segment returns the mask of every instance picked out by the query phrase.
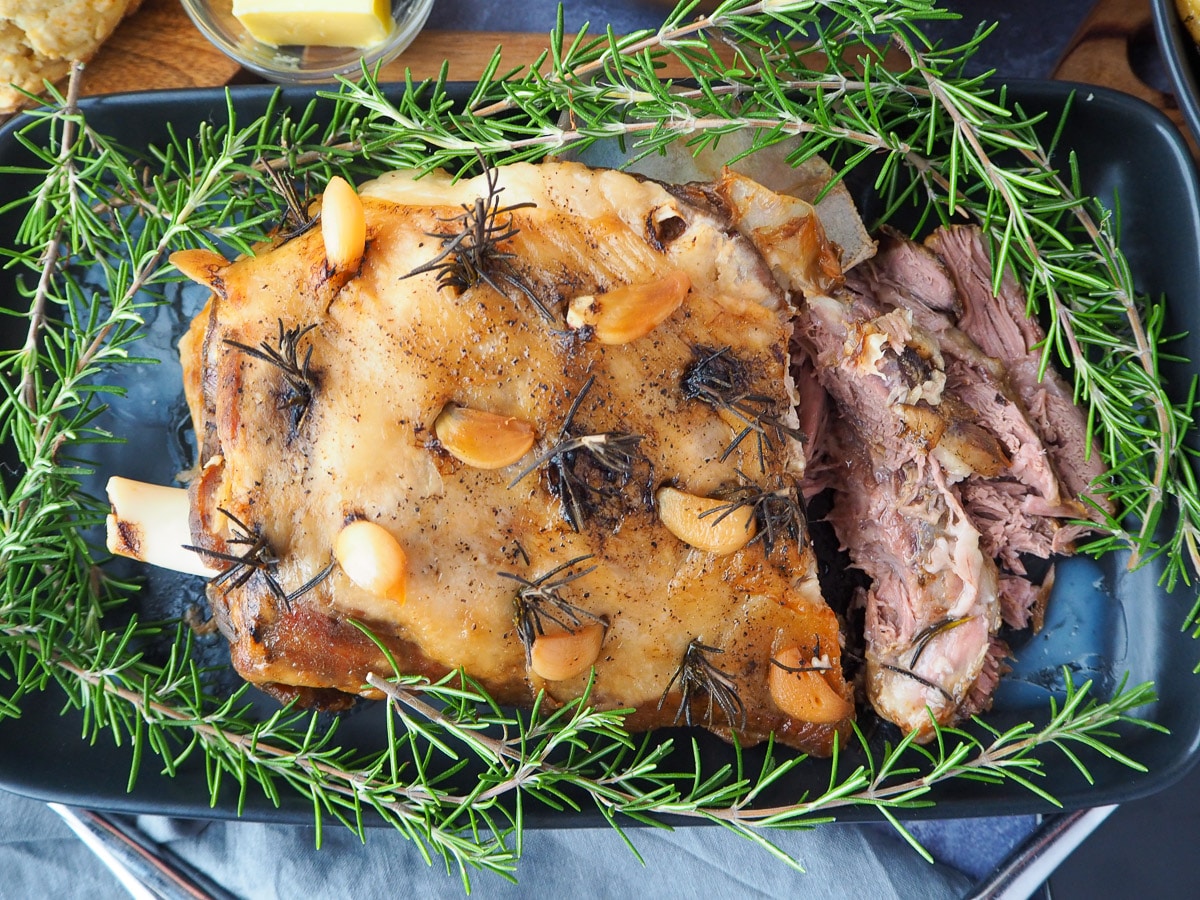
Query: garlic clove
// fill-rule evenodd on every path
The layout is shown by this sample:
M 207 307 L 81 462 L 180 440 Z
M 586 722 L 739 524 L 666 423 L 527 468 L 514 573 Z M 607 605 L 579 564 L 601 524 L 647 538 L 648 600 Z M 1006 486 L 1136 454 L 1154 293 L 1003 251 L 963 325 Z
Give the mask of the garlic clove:
M 679 308 L 691 287 L 689 275 L 678 270 L 649 283 L 626 285 L 602 294 L 577 296 L 570 301 L 567 314 L 567 324 L 574 329 L 591 328 L 594 336 L 600 343 L 611 345 L 624 344 L 648 334 Z
M 215 251 L 204 249 L 190 249 L 172 253 L 169 258 L 171 264 L 190 280 L 215 290 L 220 280 L 220 271 L 228 267 L 231 263 Z
M 567 631 L 538 635 L 530 648 L 530 666 L 534 673 L 548 681 L 563 681 L 586 672 L 599 657 L 605 633 L 605 626 L 600 623 L 594 623 L 579 628 L 572 632 Z
M 725 556 L 744 547 L 757 533 L 753 507 L 747 506 L 734 508 L 727 513 L 719 508 L 728 506 L 729 502 L 723 499 L 702 497 L 667 486 L 655 493 L 659 517 L 664 526 L 678 538 L 693 547 Z
M 406 599 L 407 556 L 400 544 L 392 534 L 380 525 L 364 520 L 356 520 L 343 527 L 335 539 L 333 555 L 348 578 L 358 587 L 376 596 L 402 603 Z
M 849 718 L 854 712 L 853 704 L 838 693 L 828 682 L 820 671 L 789 671 L 803 668 L 811 664 L 811 660 L 806 660 L 800 648 L 791 647 L 775 655 L 775 664 L 769 665 L 768 686 L 771 697 L 777 707 L 793 719 L 816 724 L 834 724 Z
M 344 179 L 339 176 L 332 176 L 322 195 L 321 212 L 321 231 L 325 249 L 327 268 L 332 272 L 344 272 L 357 270 L 365 251 L 366 235 L 365 215 L 361 199 L 353 187 Z
M 519 418 L 451 404 L 445 407 L 434 422 L 434 432 L 438 440 L 449 453 L 467 465 L 483 469 L 499 469 L 517 462 L 531 449 L 536 438 L 536 431 L 533 426 Z

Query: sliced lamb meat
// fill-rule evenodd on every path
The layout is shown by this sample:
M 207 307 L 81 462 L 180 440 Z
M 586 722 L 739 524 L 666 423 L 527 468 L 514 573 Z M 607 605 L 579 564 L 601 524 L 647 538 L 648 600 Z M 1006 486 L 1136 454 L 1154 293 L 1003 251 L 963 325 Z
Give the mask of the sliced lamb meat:
M 923 328 L 937 332 L 961 313 L 961 305 L 956 285 L 941 262 L 927 247 L 909 240 L 890 229 L 885 229 L 874 257 L 856 271 L 856 275 L 864 278 L 870 285 L 872 293 L 884 306 L 910 308 Z
M 1000 624 L 997 569 L 993 561 L 980 551 L 980 537 L 949 488 L 935 458 L 916 455 L 900 467 L 886 467 L 873 447 L 863 441 L 856 427 L 844 418 L 832 423 L 826 447 L 831 457 L 842 461 L 836 501 L 828 517 L 857 565 L 873 579 L 866 595 L 865 643 L 868 697 L 878 713 L 906 730 L 916 729 L 925 737 L 932 732 L 931 714 L 941 725 L 957 721 L 968 698 L 975 695 L 993 636 Z
M 810 448 L 824 457 L 809 479 L 836 491 L 830 520 L 854 562 L 874 579 L 866 598 L 867 690 L 877 711 L 904 728 L 930 734 L 930 712 L 939 723 L 953 723 L 985 707 L 999 673 L 997 632 L 1003 607 L 1011 624 L 1024 625 L 1038 608 L 1039 589 L 1009 573 L 1001 579 L 997 561 L 1011 573 L 1024 574 L 1023 553 L 1044 557 L 1069 550 L 1080 529 L 1066 523 L 1087 515 L 1071 481 L 1061 478 L 1049 447 L 1051 433 L 1027 405 L 1025 398 L 1062 397 L 1057 388 L 1019 389 L 1006 370 L 1019 347 L 1019 364 L 1036 364 L 1026 341 L 1038 339 L 1035 324 L 1010 320 L 1025 309 L 1013 285 L 1004 299 L 990 304 L 1007 312 L 982 312 L 990 269 L 965 271 L 922 246 L 887 233 L 876 257 L 846 275 L 844 286 L 825 293 L 809 291 L 797 322 L 797 340 L 810 357 L 838 412 L 824 445 Z M 1072 406 L 1066 413 L 1055 407 L 1049 418 L 1064 416 L 1061 433 L 1079 441 L 1083 416 Z M 985 318 L 995 324 L 985 347 L 958 325 L 960 312 L 972 324 Z M 971 266 L 987 265 L 986 253 L 972 253 Z M 973 234 L 978 243 L 978 231 L 955 231 L 955 241 Z
M 913 311 L 882 303 L 865 284 L 813 284 L 808 269 L 767 257 L 786 287 L 805 296 L 797 317 L 796 337 L 837 410 L 824 441 L 825 465 L 817 477 L 838 492 L 830 519 L 855 563 L 874 579 L 866 597 L 867 694 L 878 713 L 905 728 L 930 737 L 934 723 L 955 723 L 982 670 L 992 636 L 999 627 L 998 573 L 994 561 L 980 550 L 980 536 L 950 485 L 950 474 L 982 469 L 994 473 L 1008 464 L 996 439 L 968 420 L 966 406 L 945 400 L 945 361 L 936 335 L 919 323 Z M 770 220 L 772 198 L 748 196 L 742 202 L 757 205 L 755 221 Z
M 980 675 L 960 710 L 961 715 L 965 718 L 985 712 L 991 708 L 994 694 L 1000 680 L 1010 669 L 1005 661 L 1010 652 L 1007 644 L 998 638 L 993 638 L 987 650 Z
M 1001 442 L 1010 464 L 1001 472 L 954 471 L 963 505 L 984 538 L 984 549 L 1012 571 L 1023 573 L 1022 553 L 1046 557 L 1055 552 L 1067 552 L 1085 528 L 1067 523 L 1089 517 L 1091 509 L 1078 498 L 1103 471 L 1097 452 L 1086 460 L 1086 422 L 1057 373 L 1048 370 L 1045 380 L 1038 382 L 1039 353 L 1033 348 L 1043 335 L 1038 325 L 1026 317 L 1023 292 L 1011 278 L 1004 279 L 999 297 L 992 297 L 990 260 L 978 228 L 961 226 L 937 230 L 924 247 L 891 233 L 881 242 L 879 255 L 850 276 L 851 287 L 875 298 L 882 306 L 908 310 L 936 339 L 945 362 L 946 394 L 972 410 L 971 419 Z M 947 286 L 954 292 L 954 301 L 946 299 Z
M 1032 627 L 1035 632 L 1040 631 L 1044 617 L 1046 603 L 1054 582 L 1054 570 L 1052 566 L 1040 585 L 1036 585 L 1025 577 L 1009 574 L 1001 574 L 999 587 L 1001 615 L 1006 624 L 1017 629 Z
M 1037 431 L 1063 486 L 1063 495 L 1072 499 L 1086 495 L 1104 510 L 1112 508 L 1101 495 L 1090 493 L 1091 486 L 1104 475 L 1105 467 L 1098 449 L 1088 443 L 1085 419 L 1063 378 L 1051 367 L 1041 373 L 1041 352 L 1037 348 L 1046 336 L 1036 321 L 1027 316 L 1025 292 L 1008 273 L 1001 281 L 999 295 L 992 296 L 992 264 L 979 229 L 961 226 L 940 229 L 932 234 L 926 243 L 939 257 L 957 287 L 963 308 L 957 326 L 987 354 L 1004 364 L 1008 380 Z

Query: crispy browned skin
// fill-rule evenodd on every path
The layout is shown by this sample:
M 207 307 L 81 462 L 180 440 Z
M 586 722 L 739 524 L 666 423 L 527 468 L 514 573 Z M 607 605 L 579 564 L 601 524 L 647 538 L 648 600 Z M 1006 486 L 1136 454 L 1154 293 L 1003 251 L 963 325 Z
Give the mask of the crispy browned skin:
M 224 510 L 264 537 L 278 562 L 273 578 L 291 593 L 330 563 L 333 541 L 346 522 L 362 517 L 386 528 L 408 553 L 408 599 L 403 605 L 360 590 L 337 566 L 317 587 L 285 604 L 272 594 L 258 571 L 232 591 L 211 585 L 208 594 L 240 674 L 283 695 L 327 703 L 326 689 L 367 696 L 366 674 L 392 674 L 383 654 L 350 620 L 364 624 L 394 654 L 401 670 L 435 677 L 461 667 L 502 701 L 528 704 L 541 689 L 560 702 L 581 695 L 588 673 L 549 683 L 530 670 L 515 624 L 516 574 L 531 581 L 572 559 L 590 554 L 595 570 L 561 588 L 564 598 L 607 623 L 591 700 L 603 708 L 632 708 L 635 729 L 671 724 L 681 703 L 678 681 L 667 690 L 693 640 L 715 649 L 708 660 L 730 678 L 747 716 L 739 738 L 749 744 L 775 732 L 785 743 L 823 754 L 850 719 L 820 725 L 792 719 L 776 706 L 767 685 L 774 655 L 793 647 L 829 666 L 823 677 L 838 696 L 853 696 L 841 675 L 838 622 L 821 597 L 811 550 L 785 539 L 768 558 L 760 541 L 720 558 L 682 543 L 659 522 L 652 495 L 664 482 L 703 497 L 750 479 L 770 485 L 803 473 L 802 444 L 774 432 L 763 446 L 764 473 L 753 435 L 722 459 L 740 426 L 682 391 L 682 376 L 701 348 L 729 348 L 749 373 L 748 391 L 765 397 L 794 424 L 788 362 L 791 308 L 754 244 L 734 231 L 730 185 L 707 193 L 703 209 L 651 182 L 571 164 L 507 167 L 500 171 L 502 204 L 536 203 L 511 214 L 518 233 L 501 248 L 512 255 L 511 272 L 559 315 L 551 326 L 519 290 L 439 289 L 434 273 L 403 277 L 435 256 L 449 220 L 486 191 L 481 179 L 453 184 L 437 173 L 415 183 L 401 174 L 364 188 L 368 243 L 361 269 L 348 278 L 328 278 L 319 228 L 228 267 L 214 277 L 214 297 L 181 343 L 186 388 L 201 446 L 201 469 L 191 485 L 194 539 L 212 550 L 237 553 Z M 568 524 L 545 465 L 513 484 L 514 478 L 557 442 L 568 410 L 590 377 L 595 379 L 573 422 L 575 434 L 621 432 L 639 435 L 642 458 L 627 484 L 615 484 L 577 532 Z M 684 272 L 692 287 L 681 307 L 645 337 L 610 347 L 564 328 L 561 309 L 570 298 L 653 281 Z M 433 422 L 448 403 L 519 417 L 537 428 L 535 447 L 518 463 L 498 470 L 473 469 L 444 452 L 432 434 Z M 226 342 L 256 346 L 277 336 L 280 321 L 289 329 L 317 325 L 298 345 L 312 351 L 314 398 L 298 424 L 279 370 Z M 814 216 L 787 222 L 777 239 L 805 249 L 818 279 L 832 259 Z M 692 717 L 727 735 L 727 716 L 701 690 L 691 698 Z

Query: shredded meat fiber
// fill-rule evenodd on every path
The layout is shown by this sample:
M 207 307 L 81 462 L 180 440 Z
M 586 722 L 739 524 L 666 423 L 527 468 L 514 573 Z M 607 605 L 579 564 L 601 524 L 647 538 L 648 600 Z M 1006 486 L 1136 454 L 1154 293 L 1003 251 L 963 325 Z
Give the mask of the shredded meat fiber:
M 799 318 L 797 339 L 837 411 L 820 444 L 811 447 L 810 492 L 830 487 L 836 495 L 829 519 L 852 560 L 873 579 L 865 594 L 867 692 L 877 712 L 904 728 L 931 734 L 932 720 L 948 725 L 989 706 L 1006 647 L 996 635 L 1002 621 L 1018 628 L 1039 621 L 1046 591 L 1027 580 L 1023 555 L 1043 557 L 1069 552 L 1089 518 L 1105 507 L 1092 486 L 1104 475 L 1098 453 L 1085 444 L 1085 419 L 1055 371 L 1038 381 L 1040 327 L 1026 316 L 1024 295 L 1013 280 L 1004 278 L 999 296 L 993 296 L 990 259 L 978 228 L 941 228 L 923 245 L 887 232 L 875 257 L 848 273 L 840 289 L 808 298 Z

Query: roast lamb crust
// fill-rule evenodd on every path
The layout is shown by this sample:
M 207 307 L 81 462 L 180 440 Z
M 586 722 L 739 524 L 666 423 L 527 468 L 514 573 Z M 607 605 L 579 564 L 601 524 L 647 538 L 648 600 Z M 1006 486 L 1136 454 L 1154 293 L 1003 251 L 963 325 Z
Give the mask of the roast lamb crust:
M 409 597 L 403 607 L 371 597 L 338 570 L 305 594 L 282 603 L 259 572 L 235 588 L 213 584 L 208 593 L 240 674 L 285 696 L 321 699 L 327 689 L 363 694 L 366 673 L 391 674 L 381 651 L 344 620 L 363 621 L 407 670 L 436 677 L 462 666 L 501 701 L 528 704 L 542 688 L 557 702 L 580 696 L 588 676 L 548 683 L 527 668 L 514 617 L 514 586 L 499 571 L 531 577 L 589 552 L 600 569 L 571 583 L 571 600 L 609 623 L 590 701 L 602 707 L 634 707 L 632 727 L 671 724 L 681 697 L 669 684 L 692 638 L 722 650 L 711 661 L 733 680 L 747 712 L 743 745 L 775 734 L 806 751 L 824 753 L 849 722 L 816 725 L 794 721 L 775 706 L 766 684 L 771 655 L 789 647 L 819 649 L 833 660 L 827 682 L 847 700 L 853 692 L 841 679 L 838 622 L 821 598 L 811 549 L 778 548 L 768 561 L 759 542 L 721 559 L 692 550 L 665 530 L 645 501 L 650 489 L 666 479 L 702 496 L 758 471 L 758 443 L 751 438 L 723 460 L 732 426 L 707 405 L 682 397 L 678 380 L 696 345 L 729 346 L 750 362 L 753 392 L 769 396 L 795 422 L 787 373 L 790 326 L 787 299 L 753 246 L 727 220 L 687 205 L 658 186 L 613 173 L 554 164 L 501 169 L 506 205 L 534 198 L 537 208 L 513 212 L 515 272 L 575 296 L 646 281 L 680 266 L 694 285 L 681 310 L 644 338 L 621 346 L 584 345 L 579 335 L 551 333 L 518 291 L 502 297 L 483 284 L 459 292 L 438 290 L 434 274 L 401 277 L 437 253 L 436 233 L 482 190 L 479 183 L 393 177 L 362 189 L 369 241 L 360 272 L 323 279 L 321 235 L 315 230 L 223 271 L 224 289 L 181 344 L 192 411 L 200 410 L 198 433 L 213 434 L 192 487 L 196 543 L 226 553 L 231 529 L 223 509 L 266 538 L 278 562 L 273 578 L 288 592 L 327 566 L 333 537 L 349 518 L 366 518 L 390 530 L 408 551 Z M 575 433 L 639 433 L 649 471 L 624 491 L 624 504 L 577 533 L 565 523 L 544 466 L 509 486 L 517 470 L 555 446 L 566 409 L 593 375 L 595 383 L 576 414 Z M 449 401 L 516 416 L 538 427 L 537 444 L 523 463 L 497 473 L 470 468 L 447 455 L 432 438 L 433 422 Z M 278 372 L 228 342 L 254 346 L 276 335 L 280 318 L 290 328 L 319 323 L 305 338 L 320 385 L 296 435 L 287 433 Z M 803 449 L 796 441 L 771 439 L 765 446 L 766 480 L 802 469 Z M 660 205 L 681 215 L 689 227 L 656 247 L 646 240 L 646 217 Z M 706 697 L 693 700 L 693 720 L 707 719 Z M 710 724 L 719 733 L 729 730 L 719 710 Z

